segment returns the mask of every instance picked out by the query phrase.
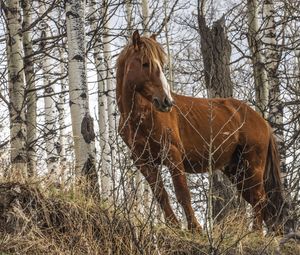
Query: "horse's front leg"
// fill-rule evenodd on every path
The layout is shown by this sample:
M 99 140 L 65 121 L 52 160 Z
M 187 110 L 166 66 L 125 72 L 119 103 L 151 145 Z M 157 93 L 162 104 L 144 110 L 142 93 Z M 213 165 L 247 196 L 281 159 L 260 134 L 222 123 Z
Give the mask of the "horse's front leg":
M 201 227 L 196 217 L 195 218 L 195 213 L 191 205 L 191 197 L 190 192 L 188 187 L 181 153 L 175 146 L 171 146 L 167 157 L 165 163 L 168 167 L 170 171 L 177 199 L 183 208 L 186 216 L 188 225 L 188 229 L 191 230 L 201 231 Z
M 139 164 L 138 166 L 141 172 L 142 173 L 149 184 L 152 191 L 156 199 L 160 205 L 164 213 L 165 218 L 167 222 L 176 227 L 180 226 L 179 222 L 174 213 L 172 208 L 171 207 L 168 195 L 166 190 L 165 190 L 162 178 L 160 172 L 157 167 L 156 167 L 151 164 L 147 164 L 143 163 L 145 164 Z

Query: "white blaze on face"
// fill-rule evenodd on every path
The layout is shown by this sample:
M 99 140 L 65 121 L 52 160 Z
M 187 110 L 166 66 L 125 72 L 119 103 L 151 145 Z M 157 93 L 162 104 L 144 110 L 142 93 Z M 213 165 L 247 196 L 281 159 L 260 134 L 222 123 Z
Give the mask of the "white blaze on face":
M 164 91 L 170 101 L 173 102 L 173 99 L 171 95 L 171 91 L 170 86 L 162 70 L 162 68 L 159 62 L 160 61 L 155 60 L 155 61 L 158 66 L 160 73 L 160 78 L 163 88 Z

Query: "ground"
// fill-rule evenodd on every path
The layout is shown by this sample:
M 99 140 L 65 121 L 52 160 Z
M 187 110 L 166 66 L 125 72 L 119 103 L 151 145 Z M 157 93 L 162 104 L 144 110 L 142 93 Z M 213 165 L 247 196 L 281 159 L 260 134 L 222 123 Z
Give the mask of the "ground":
M 69 191 L 62 191 L 56 188 L 48 189 L 42 188 L 36 185 L 6 182 L 0 184 L 0 254 L 121 254 L 129 255 L 142 254 L 153 255 L 157 254 L 176 255 L 227 254 L 234 255 L 241 254 L 245 255 L 264 254 L 300 254 L 299 244 L 293 238 L 283 241 L 282 237 L 269 236 L 265 237 L 258 233 L 251 233 L 243 224 L 243 219 L 232 219 L 218 225 L 210 236 L 206 233 L 192 233 L 185 230 L 173 229 L 164 225 L 153 224 L 129 219 L 120 209 L 105 208 L 100 202 L 86 196 L 79 192 Z

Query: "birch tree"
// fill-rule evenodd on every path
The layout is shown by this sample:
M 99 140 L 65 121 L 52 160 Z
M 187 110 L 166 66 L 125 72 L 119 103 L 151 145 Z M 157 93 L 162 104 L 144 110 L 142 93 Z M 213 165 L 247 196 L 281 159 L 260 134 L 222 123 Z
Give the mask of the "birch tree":
M 126 18 L 127 26 L 127 37 L 130 38 L 133 33 L 133 26 L 132 28 L 133 23 L 132 10 L 133 5 L 132 4 L 132 0 L 126 0 L 125 5 Z
M 265 67 L 264 62 L 262 51 L 262 43 L 259 37 L 259 27 L 257 9 L 258 9 L 257 4 L 257 0 L 247 0 L 247 8 L 248 8 L 247 12 L 248 16 L 248 41 L 251 57 L 253 68 L 254 75 L 255 93 L 256 102 L 255 103 L 256 111 L 258 111 L 263 117 L 267 117 L 267 111 L 269 95 L 269 88 L 268 79 Z
M 286 165 L 285 161 L 286 155 L 284 136 L 283 129 L 284 131 L 283 122 L 283 105 L 280 88 L 280 83 L 278 73 L 278 67 L 280 62 L 280 58 L 279 51 L 276 38 L 275 17 L 275 13 L 274 4 L 272 0 L 265 0 L 263 5 L 264 23 L 264 33 L 263 40 L 265 49 L 266 67 L 268 76 L 269 90 L 269 120 L 272 127 L 275 133 L 280 155 L 281 163 L 281 169 L 283 174 L 286 175 Z M 287 186 L 286 182 L 288 181 L 284 177 L 285 187 Z
M 137 170 L 135 181 L 136 189 L 136 200 L 137 208 L 138 212 L 142 213 L 143 209 L 141 206 L 144 204 L 144 205 L 148 211 L 150 208 L 150 189 L 149 185 L 144 178 L 141 172 Z M 148 0 L 143 0 L 141 1 L 142 15 L 142 23 L 144 32 L 144 36 L 150 37 L 150 33 L 148 28 L 149 20 L 150 20 L 149 15 L 149 5 Z M 133 30 L 134 29 L 130 29 L 129 31 Z
M 70 102 L 72 126 L 74 144 L 75 160 L 75 172 L 77 179 L 83 174 L 86 176 L 90 191 L 96 195 L 99 193 L 99 188 L 97 175 L 95 165 L 95 147 L 94 142 L 95 136 L 93 128 L 93 120 L 90 115 L 89 106 L 89 99 L 87 81 L 85 35 L 85 1 L 81 0 L 68 0 L 66 3 L 66 16 L 68 48 L 68 72 L 69 84 Z
M 142 0 L 141 4 L 142 10 L 142 21 L 144 33 L 145 36 L 150 36 L 149 27 L 148 27 L 149 25 L 149 19 L 150 21 L 149 13 L 149 7 L 148 0 Z
M 276 38 L 277 34 L 275 22 L 275 17 L 276 13 L 273 0 L 265 0 L 263 7 L 263 16 L 264 25 L 263 30 L 264 34 L 263 39 L 265 49 L 266 63 L 266 67 L 268 76 L 269 88 L 269 121 L 274 131 L 279 152 L 280 156 L 280 167 L 282 176 L 282 180 L 286 193 L 286 197 L 289 202 L 290 210 L 295 211 L 295 207 L 292 202 L 292 195 L 290 194 L 291 188 L 288 182 L 286 159 L 286 142 L 284 135 L 284 124 L 283 115 L 284 109 L 283 98 L 280 83 L 278 71 L 281 56 Z
M 26 131 L 25 108 L 25 87 L 24 66 L 23 59 L 24 55 L 23 51 L 22 34 L 20 31 L 22 30 L 21 21 L 21 10 L 19 0 L 10 0 L 5 3 L 7 4 L 5 11 L 7 22 L 7 26 L 8 32 L 7 37 L 8 67 L 9 97 L 10 103 L 9 107 L 10 115 L 10 138 L 11 152 L 10 156 L 11 160 L 11 170 L 9 175 L 16 178 L 21 181 L 27 178 L 27 164 L 26 141 L 27 132 Z
M 23 9 L 23 37 L 24 55 L 25 53 L 24 62 L 24 67 L 26 83 L 26 107 L 27 139 L 27 145 L 28 175 L 30 177 L 34 177 L 36 174 L 36 165 L 37 159 L 36 150 L 37 128 L 37 96 L 35 82 L 34 62 L 33 57 L 32 32 L 30 26 L 32 22 L 32 11 L 33 6 L 32 0 L 24 0 L 22 5 Z
M 173 65 L 171 52 L 170 48 L 169 37 L 168 20 L 167 9 L 168 1 L 166 0 L 164 0 L 164 23 L 166 23 L 162 25 L 164 25 L 164 30 L 166 41 L 166 46 L 168 58 L 168 63 L 169 75 L 169 79 L 170 87 L 173 88 Z
M 66 115 L 65 107 L 66 105 L 66 99 L 67 83 L 66 79 L 61 79 L 60 82 L 60 89 L 59 98 L 57 106 L 58 113 L 59 115 L 58 119 L 59 129 L 59 137 L 58 144 L 57 149 L 58 147 L 58 153 L 60 160 L 60 171 L 59 175 L 61 184 L 64 185 L 66 174 L 67 164 L 66 166 L 67 161 L 66 156 L 66 125 L 65 120 L 67 116 Z M 60 63 L 60 70 L 61 74 L 66 74 L 65 59 L 62 49 L 59 49 L 59 54 L 61 62 Z
M 106 200 L 110 199 L 112 190 L 111 175 L 111 162 L 109 140 L 108 111 L 106 91 L 107 93 L 107 86 L 105 77 L 106 75 L 103 56 L 103 46 L 101 38 L 101 35 L 96 35 L 98 30 L 97 21 L 99 16 L 99 12 L 97 10 L 97 4 L 95 0 L 90 1 L 90 7 L 89 11 L 90 15 L 90 24 L 93 35 L 95 35 L 95 41 L 93 49 L 93 54 L 94 62 L 96 69 L 97 73 L 98 95 L 98 105 L 100 146 L 101 151 L 100 156 L 101 165 L 100 174 L 101 192 L 101 196 Z
M 49 177 L 50 182 L 57 182 L 58 173 L 59 165 L 59 154 L 57 150 L 58 138 L 57 129 L 58 131 L 58 124 L 57 122 L 58 114 L 56 106 L 56 102 L 58 101 L 55 91 L 55 87 L 53 82 L 53 78 L 51 74 L 53 71 L 53 63 L 50 57 L 49 52 L 45 52 L 48 50 L 49 46 L 46 41 L 50 36 L 50 32 L 49 21 L 46 17 L 40 21 L 41 37 L 40 49 L 44 51 L 44 54 L 41 63 L 43 74 L 44 97 L 45 119 L 45 124 L 44 128 L 45 132 L 45 147 L 47 155 L 47 165 Z M 45 2 L 41 1 L 39 7 L 40 17 L 44 14 L 46 10 Z
M 115 146 L 116 120 L 116 112 L 115 91 L 115 87 L 113 83 L 113 74 L 111 48 L 112 37 L 110 35 L 110 25 L 109 6 L 109 2 L 106 0 L 102 2 L 102 9 L 104 26 L 103 33 L 103 43 L 104 65 L 104 72 L 107 90 L 106 89 L 107 99 L 107 111 L 108 117 L 109 133 L 108 131 L 109 137 L 109 142 L 111 158 L 110 162 L 112 167 L 114 166 L 114 160 L 116 152 L 115 151 Z M 114 177 L 113 180 L 114 182 Z

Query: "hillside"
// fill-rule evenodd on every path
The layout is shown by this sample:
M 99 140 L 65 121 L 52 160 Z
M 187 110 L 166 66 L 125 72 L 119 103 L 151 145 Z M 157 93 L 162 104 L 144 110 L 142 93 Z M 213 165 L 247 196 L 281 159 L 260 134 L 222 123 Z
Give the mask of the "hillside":
M 233 224 L 225 229 L 217 226 L 213 236 L 216 249 L 211 248 L 207 235 L 194 234 L 183 230 L 176 230 L 163 226 L 143 225 L 133 222 L 117 211 L 101 209 L 95 201 L 77 193 L 75 198 L 74 193 L 68 192 L 63 194 L 57 190 L 45 191 L 35 185 L 26 185 L 18 183 L 1 183 L 0 188 L 0 254 L 126 254 L 169 254 L 175 255 L 214 254 L 300 254 L 300 248 L 294 240 L 287 240 L 279 247 L 280 238 L 271 237 L 263 237 L 258 234 L 250 232 L 242 228 L 240 224 Z

